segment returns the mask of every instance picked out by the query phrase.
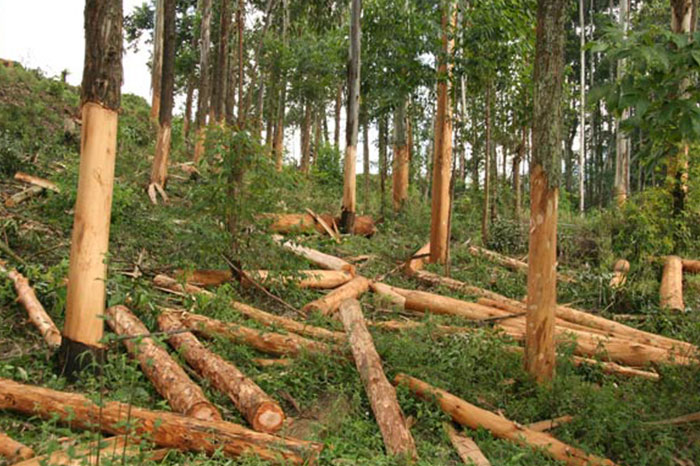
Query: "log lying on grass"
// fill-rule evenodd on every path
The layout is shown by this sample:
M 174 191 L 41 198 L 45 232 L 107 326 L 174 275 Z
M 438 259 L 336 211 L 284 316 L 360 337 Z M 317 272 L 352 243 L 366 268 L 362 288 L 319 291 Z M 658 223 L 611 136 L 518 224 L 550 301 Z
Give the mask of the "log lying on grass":
M 283 438 L 251 430 L 237 424 L 221 421 L 207 421 L 169 412 L 148 410 L 114 401 L 108 401 L 99 406 L 83 395 L 17 383 L 8 379 L 0 379 L 0 409 L 10 410 L 47 419 L 56 419 L 72 428 L 92 430 L 96 428 L 107 434 L 146 437 L 160 447 L 213 454 L 218 451 L 233 457 L 247 454 L 256 455 L 265 460 L 295 464 L 314 464 L 322 448 L 320 444 L 288 438 Z
M 623 286 L 626 282 L 627 278 L 630 268 L 630 263 L 624 259 L 620 259 L 615 262 L 613 269 L 613 276 L 610 281 L 610 287 L 614 289 Z
M 34 456 L 34 452 L 32 449 L 13 439 L 1 431 L 0 432 L 0 457 L 4 457 L 13 462 L 22 460 L 26 460 Z
M 15 269 L 8 271 L 4 268 L 4 263 L 0 260 L 0 272 L 5 273 L 12 281 L 18 297 L 18 301 L 22 304 L 26 311 L 32 324 L 37 328 L 51 350 L 55 350 L 60 347 L 62 338 L 60 332 L 38 299 L 27 279 Z
M 142 322 L 124 306 L 118 305 L 106 310 L 108 324 L 116 334 L 127 337 L 123 341 L 129 352 L 138 360 L 143 371 L 158 391 L 168 402 L 174 411 L 202 420 L 219 420 L 223 418 L 215 406 L 208 400 L 199 386 L 193 382 L 178 363 L 170 356 L 168 352 L 149 337 L 143 336 L 151 334 Z
M 491 464 L 474 441 L 469 437 L 459 434 L 453 426 L 448 423 L 443 423 L 445 429 L 450 440 L 458 455 L 466 465 L 477 466 L 489 466 Z
M 682 263 L 683 269 L 684 272 L 693 273 L 700 273 L 700 260 L 682 259 Z
M 685 309 L 682 284 L 683 280 L 683 267 L 682 260 L 677 256 L 668 256 L 665 260 L 660 289 L 660 306 L 675 311 L 684 311 Z
M 209 337 L 222 337 L 238 343 L 245 344 L 265 353 L 293 356 L 297 356 L 306 351 L 312 354 L 331 354 L 335 351 L 324 343 L 307 339 L 292 333 L 285 335 L 272 332 L 266 332 L 233 323 L 228 323 L 200 315 L 178 310 L 166 309 L 163 314 L 171 314 L 185 326 L 194 332 Z
M 417 459 L 417 453 L 414 441 L 398 403 L 395 389 L 387 379 L 383 370 L 381 360 L 376 350 L 371 336 L 365 324 L 359 302 L 353 299 L 349 299 L 342 302 L 339 313 L 345 329 L 355 362 L 373 411 L 376 420 L 381 432 L 387 451 L 391 455 L 404 455 L 408 458 Z
M 355 266 L 346 261 L 334 256 L 323 253 L 314 249 L 302 246 L 290 241 L 285 241 L 283 237 L 279 235 L 273 235 L 272 239 L 282 247 L 302 257 L 324 269 L 331 270 L 347 271 L 354 275 L 355 273 Z
M 209 350 L 190 332 L 183 332 L 184 328 L 180 322 L 173 314 L 163 313 L 158 317 L 158 323 L 161 330 L 172 334 L 168 337 L 168 341 L 202 377 L 210 381 L 215 388 L 228 396 L 236 407 L 255 430 L 261 432 L 274 433 L 280 430 L 285 418 L 284 413 L 279 404 L 264 392 L 257 384 L 247 377 L 232 364 Z
M 245 304 L 233 301 L 231 307 L 247 317 L 268 326 L 279 327 L 287 331 L 294 333 L 324 340 L 329 340 L 338 343 L 343 343 L 347 340 L 344 333 L 329 330 L 304 323 L 288 318 L 271 314 L 261 310 Z
M 317 311 L 326 316 L 331 314 L 338 309 L 341 303 L 347 299 L 356 299 L 369 289 L 370 281 L 364 277 L 357 275 L 354 279 L 342 286 L 332 291 L 323 297 L 309 303 L 304 306 L 302 310 L 307 313 Z
M 162 274 L 154 276 L 153 282 L 154 286 L 158 288 L 176 293 L 185 294 L 185 293 L 192 294 L 201 294 L 211 296 L 214 294 L 209 291 L 194 285 L 188 284 L 183 285 L 175 279 Z
M 590 455 L 581 450 L 564 443 L 545 433 L 534 431 L 498 415 L 473 405 L 441 389 L 432 386 L 420 380 L 404 374 L 398 374 L 393 383 L 404 385 L 419 397 L 428 400 L 435 400 L 444 412 L 451 416 L 455 422 L 473 429 L 483 428 L 491 432 L 494 436 L 512 441 L 518 444 L 542 451 L 551 457 L 572 466 L 599 466 L 603 465 L 612 466 L 616 465 L 611 460 Z
M 43 192 L 44 188 L 37 186 L 32 186 L 28 188 L 13 195 L 6 199 L 5 204 L 6 207 L 13 207 Z
M 272 232 L 280 234 L 301 233 L 310 233 L 317 232 L 322 234 L 326 234 L 326 230 L 321 223 L 316 221 L 313 216 L 307 213 L 301 214 L 279 214 L 270 213 L 266 214 L 261 214 L 258 218 L 270 220 L 272 222 L 269 227 Z M 357 216 L 355 219 L 355 225 L 351 234 L 363 236 L 371 236 L 377 231 L 372 217 L 368 216 Z M 318 217 L 329 226 L 334 223 L 339 224 L 340 218 L 325 214 L 319 214 Z
M 372 282 L 370 285 L 371 290 L 376 294 L 380 296 L 391 308 L 397 310 L 404 310 L 406 305 L 406 298 L 395 291 L 393 289 L 391 286 L 382 283 L 376 282 Z
M 273 366 L 286 367 L 292 365 L 295 361 L 293 359 L 283 358 L 274 359 L 262 358 L 252 358 L 251 360 L 257 365 L 261 367 L 275 367 Z
M 57 193 L 61 192 L 59 187 L 54 183 L 48 180 L 41 178 L 22 172 L 18 172 L 14 175 L 14 179 L 19 181 L 53 191 Z
M 528 271 L 528 264 L 524 262 L 478 246 L 470 246 L 468 250 L 470 254 L 476 257 L 481 257 L 510 269 L 521 273 L 527 275 Z M 557 280 L 568 283 L 574 283 L 576 280 L 572 277 L 560 272 L 557 275 Z
M 342 285 L 352 279 L 353 275 L 347 271 L 325 270 L 302 270 L 294 273 L 284 274 L 263 270 L 245 271 L 250 278 L 263 285 L 271 283 L 280 283 L 284 285 L 295 282 L 300 288 L 323 289 L 331 289 Z M 230 270 L 201 270 L 185 271 L 179 270 L 175 272 L 177 278 L 181 278 L 188 284 L 196 286 L 217 286 L 232 280 L 233 276 Z M 246 286 L 251 285 L 247 280 L 243 280 L 242 285 Z
M 233 276 L 231 270 L 202 269 L 194 270 L 182 270 L 178 269 L 173 273 L 178 280 L 182 280 L 186 283 L 196 286 L 219 286 L 232 280 Z
M 563 424 L 573 421 L 573 417 L 569 415 L 565 415 L 556 418 L 535 422 L 527 425 L 526 427 L 531 430 L 542 432 L 552 430 Z

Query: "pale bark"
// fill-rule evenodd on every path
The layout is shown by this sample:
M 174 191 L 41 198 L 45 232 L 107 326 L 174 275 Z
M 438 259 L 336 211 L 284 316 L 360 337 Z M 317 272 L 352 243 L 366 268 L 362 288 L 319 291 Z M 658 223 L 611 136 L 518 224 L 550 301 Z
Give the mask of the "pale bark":
M 683 296 L 683 267 L 682 260 L 677 256 L 668 256 L 665 261 L 662 277 L 660 291 L 660 306 L 675 311 L 685 311 L 685 306 Z
M 408 198 L 409 172 L 409 153 L 407 131 L 407 120 L 406 111 L 408 102 L 405 100 L 398 105 L 394 113 L 394 130 L 393 153 L 392 186 L 392 192 L 393 206 L 395 211 L 400 211 Z
M 6 434 L 0 431 L 0 457 L 4 457 L 8 460 L 14 462 L 22 460 L 28 460 L 34 456 L 34 452 L 32 449 L 13 439 Z
M 59 193 L 61 192 L 59 187 L 54 183 L 48 180 L 44 179 L 22 172 L 16 172 L 14 176 L 15 180 L 30 184 Z
M 449 438 L 458 455 L 466 465 L 477 466 L 490 466 L 490 463 L 478 446 L 471 438 L 459 433 L 449 423 L 444 423 L 445 428 Z
M 616 143 L 615 195 L 616 202 L 618 206 L 623 206 L 629 196 L 630 158 L 630 139 L 620 128 L 620 123 L 629 118 L 629 110 L 624 108 L 621 117 L 615 119 Z M 626 37 L 629 26 L 629 20 L 630 0 L 620 0 L 619 5 L 619 22 L 622 27 L 623 33 Z M 625 58 L 617 61 L 617 78 L 620 79 L 625 75 L 626 62 Z
M 613 276 L 610 281 L 609 286 L 614 289 L 622 287 L 626 282 L 627 278 L 630 268 L 630 264 L 627 260 L 623 259 L 619 259 L 614 265 L 613 272 Z
M 159 115 L 160 109 L 162 78 L 163 49 L 164 35 L 164 0 L 155 0 L 155 23 L 153 43 L 154 45 L 152 61 L 151 80 L 152 98 L 150 119 L 157 120 Z
M 313 249 L 298 245 L 291 241 L 285 241 L 284 238 L 278 235 L 274 235 L 273 240 L 282 247 L 304 258 L 318 266 L 324 269 L 332 270 L 347 271 L 354 275 L 355 271 L 355 267 L 351 264 L 339 258 L 321 252 Z
M 586 101 L 585 78 L 586 66 L 585 55 L 586 37 L 585 33 L 584 0 L 579 0 L 579 16 L 580 38 L 580 107 L 579 111 L 580 115 L 579 148 L 579 212 L 583 215 L 585 206 L 585 156 L 586 152 L 585 137 L 586 115 Z
M 195 124 L 196 129 L 195 134 L 195 142 L 194 161 L 198 162 L 204 154 L 205 142 L 205 129 L 207 121 L 207 116 L 209 112 L 211 84 L 209 65 L 210 61 L 211 25 L 212 13 L 212 0 L 201 0 L 200 4 L 201 14 L 200 37 L 200 59 L 199 68 L 200 76 L 196 117 Z
M 330 315 L 337 310 L 342 302 L 348 299 L 353 299 L 357 298 L 369 289 L 370 281 L 364 277 L 360 276 L 356 276 L 353 280 L 332 291 L 323 297 L 305 305 L 302 310 L 307 313 L 316 311 L 326 316 Z

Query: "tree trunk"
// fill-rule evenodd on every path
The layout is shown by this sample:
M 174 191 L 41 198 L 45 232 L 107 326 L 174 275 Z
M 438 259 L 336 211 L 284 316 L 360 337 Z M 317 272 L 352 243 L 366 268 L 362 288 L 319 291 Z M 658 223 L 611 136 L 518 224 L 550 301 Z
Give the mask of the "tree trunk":
M 404 374 L 398 374 L 394 380 L 395 384 L 405 386 L 419 397 L 428 400 L 435 400 L 443 411 L 452 417 L 455 422 L 473 429 L 483 428 L 491 432 L 494 436 L 512 441 L 522 446 L 530 447 L 568 465 L 577 466 L 605 465 L 610 466 L 616 465 L 612 461 L 591 455 L 560 441 L 546 433 L 534 431 L 501 416 L 475 406 L 453 395 L 446 391 L 432 386 L 420 380 Z M 543 0 L 548 2 L 554 0 Z
M 34 456 L 34 451 L 30 448 L 16 441 L 7 435 L 0 431 L 0 457 L 5 457 L 8 461 L 15 462 L 23 460 L 28 460 Z
M 186 98 L 184 118 L 183 125 L 183 134 L 186 145 L 189 141 L 189 137 L 192 118 L 193 97 L 194 91 L 194 78 L 190 76 L 187 83 Z
M 273 141 L 273 152 L 275 159 L 276 169 L 278 172 L 282 171 L 284 154 L 284 133 L 285 117 L 286 97 L 287 79 L 284 74 L 279 78 L 280 90 L 277 105 L 277 113 Z M 285 48 L 287 47 L 288 14 L 288 0 L 282 0 L 282 41 Z
M 346 148 L 344 164 L 344 174 L 343 197 L 341 214 L 340 229 L 344 232 L 351 233 L 354 229 L 356 210 L 356 163 L 358 131 L 358 124 L 360 97 L 360 76 L 361 36 L 361 24 L 362 0 L 351 0 L 350 45 L 348 68 L 348 85 L 346 143 Z
M 585 47 L 586 43 L 585 32 L 584 0 L 579 0 L 579 15 L 580 37 L 580 121 L 579 144 L 579 212 L 583 215 L 585 207 L 585 150 L 586 146 L 585 141 L 586 113 L 585 105 L 586 107 L 585 74 L 586 70 L 585 63 Z
M 491 147 L 492 143 L 491 136 L 491 85 L 489 80 L 486 86 L 485 111 L 485 140 L 484 159 L 485 163 L 484 172 L 483 207 L 482 211 L 481 228 L 482 244 L 488 244 L 489 230 L 489 211 L 490 207 L 491 179 Z M 478 168 L 475 174 L 478 180 Z
M 682 285 L 683 277 L 683 267 L 682 260 L 677 256 L 670 256 L 666 258 L 663 270 L 660 291 L 660 306 L 675 311 L 685 311 L 685 306 L 683 296 L 683 289 Z
M 540 382 L 547 382 L 554 376 L 555 358 L 554 328 L 555 322 L 557 273 L 556 267 L 558 187 L 560 179 L 561 130 L 561 104 L 563 73 L 564 22 L 565 0 L 538 0 L 538 14 L 535 69 L 532 170 L 531 175 L 531 210 L 528 271 L 527 326 L 525 353 L 525 369 Z
M 311 112 L 312 107 L 311 103 L 307 101 L 305 105 L 304 116 L 301 131 L 301 172 L 308 175 L 310 164 L 311 134 Z
M 278 235 L 273 237 L 273 240 L 282 247 L 300 256 L 324 269 L 331 270 L 347 271 L 353 274 L 355 273 L 355 268 L 353 265 L 346 261 L 337 257 L 329 255 L 313 249 L 299 245 L 291 241 L 284 241 L 283 237 Z
M 314 464 L 322 448 L 320 444 L 256 432 L 239 425 L 223 421 L 206 421 L 165 411 L 152 411 L 114 401 L 108 401 L 99 406 L 83 395 L 21 384 L 8 379 L 0 379 L 0 408 L 48 419 L 56 418 L 73 428 L 94 430 L 96 426 L 103 432 L 115 435 L 130 435 L 150 438 L 152 442 L 161 447 L 212 454 L 219 451 L 230 457 L 252 454 L 273 462 L 286 461 L 293 464 Z
M 225 98 L 227 89 L 228 49 L 230 35 L 229 31 L 231 22 L 230 5 L 231 0 L 220 0 L 220 21 L 219 34 L 217 44 L 218 49 L 214 67 L 211 100 L 211 114 L 214 121 L 218 124 L 223 123 L 225 118 Z
M 409 172 L 409 152 L 407 132 L 407 98 L 397 106 L 394 115 L 393 167 L 392 173 L 393 183 L 393 205 L 394 211 L 400 211 L 408 198 Z
M 124 306 L 115 306 L 107 309 L 106 314 L 108 318 L 107 322 L 116 334 L 122 337 L 126 337 L 122 341 L 130 353 L 138 360 L 143 371 L 158 391 L 168 402 L 174 411 L 202 420 L 222 420 L 221 415 L 215 406 L 208 400 L 199 386 L 194 383 L 174 359 L 169 355 L 167 351 L 150 338 L 144 336 L 151 334 L 139 319 Z
M 451 58 L 454 46 L 454 39 L 452 35 L 456 28 L 457 12 L 456 4 L 448 3 L 442 17 L 442 56 L 438 71 L 438 84 L 437 111 L 435 133 L 435 148 L 434 152 L 430 243 L 431 243 L 430 260 L 435 263 L 446 263 L 449 238 L 450 186 L 452 159 L 452 112 L 450 96 L 450 82 L 452 74 L 452 67 Z
M 171 142 L 171 127 L 174 96 L 175 50 L 176 31 L 175 26 L 175 0 L 164 0 L 164 34 L 163 57 L 160 112 L 159 117 L 159 128 L 157 136 L 155 152 L 148 191 L 152 202 L 156 205 L 156 192 L 160 193 L 164 201 L 168 201 L 164 191 L 167 179 L 167 171 Z
M 151 78 L 152 102 L 150 115 L 152 120 L 157 121 L 160 113 L 161 90 L 162 82 L 162 70 L 164 31 L 164 0 L 155 0 L 155 22 L 153 43 L 154 45 L 152 61 Z
M 515 219 L 519 221 L 521 219 L 522 209 L 522 185 L 520 171 L 521 164 L 525 157 L 526 145 L 526 136 L 527 132 L 524 126 L 522 129 L 522 138 L 513 160 L 513 188 L 515 196 L 514 209 Z
M 309 303 L 304 306 L 302 311 L 306 313 L 316 311 L 327 317 L 337 310 L 342 302 L 348 299 L 355 299 L 364 293 L 369 289 L 370 281 L 361 276 L 356 276 L 353 280 L 334 290 L 323 297 Z
M 324 343 L 304 338 L 292 333 L 285 335 L 272 332 L 264 332 L 237 324 L 224 322 L 201 315 L 169 309 L 162 313 L 173 315 L 186 327 L 195 333 L 210 337 L 222 337 L 239 344 L 245 344 L 262 352 L 288 356 L 297 356 L 305 352 L 313 354 L 331 354 L 333 349 Z
M 235 31 L 231 30 L 229 34 L 230 38 L 227 50 L 227 68 L 225 76 L 226 82 L 226 92 L 224 98 L 224 119 L 228 125 L 233 126 L 234 122 L 234 109 L 236 105 L 237 75 L 237 48 L 234 44 L 233 36 Z
M 103 314 L 105 309 L 107 268 L 105 261 L 108 250 L 115 160 L 118 116 L 122 78 L 122 0 L 85 0 L 85 55 L 83 77 L 81 88 L 82 113 L 81 150 L 78 187 L 72 235 L 65 321 L 60 356 L 63 371 L 69 378 L 78 371 L 102 359 Z
M 194 156 L 195 164 L 199 161 L 204 154 L 205 142 L 205 129 L 207 122 L 207 115 L 209 112 L 210 88 L 211 81 L 209 69 L 210 53 L 212 5 L 212 0 L 201 0 L 200 53 L 200 75 L 198 97 L 196 119 L 196 137 Z
M 244 53 L 245 12 L 244 0 L 238 0 L 237 16 L 236 23 L 237 21 L 238 69 L 238 98 L 237 121 L 237 128 L 242 131 L 245 126 L 247 117 L 246 113 L 247 109 L 243 95 L 244 75 L 245 66 Z M 266 21 L 263 32 L 263 38 L 266 31 L 268 21 L 266 16 L 265 21 Z M 252 86 L 250 91 L 252 92 L 253 88 Z
M 363 203 L 365 212 L 369 212 L 370 208 L 370 159 L 369 128 L 369 124 L 365 121 L 363 125 L 363 179 L 364 183 L 363 190 Z
M 274 433 L 281 429 L 285 416 L 279 404 L 267 395 L 257 384 L 247 377 L 232 364 L 204 347 L 192 333 L 184 332 L 181 323 L 170 314 L 161 314 L 157 320 L 161 331 L 173 333 L 167 338 L 169 342 L 201 376 L 211 382 L 212 386 L 229 397 L 238 410 L 255 430 L 261 432 Z
M 334 114 L 334 146 L 339 152 L 340 148 L 340 122 L 342 102 L 343 92 L 343 83 L 338 83 L 336 91 L 336 96 Z
M 450 423 L 444 423 L 449 438 L 453 446 L 464 463 L 464 464 L 474 466 L 490 466 L 491 464 L 482 452 L 474 440 L 469 437 L 459 434 Z
M 621 118 L 616 118 L 615 122 L 616 138 L 615 193 L 615 199 L 618 206 L 622 206 L 626 201 L 629 194 L 630 145 L 629 137 L 619 129 L 620 122 L 626 120 L 629 116 L 629 109 L 624 109 Z M 625 37 L 629 27 L 629 12 L 630 0 L 620 0 L 620 4 L 619 21 L 622 27 Z M 617 61 L 617 77 L 620 79 L 625 75 L 626 61 L 623 59 Z
M 340 317 L 343 323 L 358 371 L 366 392 L 376 420 L 381 432 L 388 454 L 404 456 L 408 461 L 417 459 L 417 453 L 414 441 L 398 402 L 395 389 L 387 379 L 383 371 L 381 359 L 375 348 L 371 335 L 368 330 L 363 317 L 359 302 L 353 299 L 349 299 L 344 301 L 340 307 Z
M 380 191 L 380 214 L 383 218 L 385 214 L 386 194 L 386 182 L 388 173 L 387 152 L 387 144 L 388 123 L 385 116 L 381 116 L 379 119 L 378 127 L 378 133 L 379 145 L 378 149 L 379 163 Z

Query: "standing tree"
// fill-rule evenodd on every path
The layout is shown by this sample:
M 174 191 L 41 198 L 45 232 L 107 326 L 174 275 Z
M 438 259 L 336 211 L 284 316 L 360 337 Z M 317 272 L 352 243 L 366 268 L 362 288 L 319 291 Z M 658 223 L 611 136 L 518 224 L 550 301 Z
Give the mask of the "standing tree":
M 394 116 L 393 167 L 392 173 L 393 183 L 393 206 L 395 211 L 401 210 L 408 197 L 409 173 L 409 152 L 407 132 L 407 106 L 408 100 L 404 99 L 395 109 Z
M 82 108 L 81 153 L 78 188 L 71 244 L 68 288 L 67 292 L 66 315 L 60 352 L 61 365 L 65 374 L 71 376 L 93 362 L 102 360 L 103 317 L 106 297 L 105 286 L 107 272 L 106 257 L 108 249 L 116 148 L 118 116 L 122 78 L 122 0 L 85 0 L 85 56 L 81 96 Z
M 629 116 L 629 108 L 623 108 L 621 117 L 615 119 L 616 137 L 616 159 L 615 182 L 615 195 L 616 203 L 620 206 L 625 203 L 629 194 L 630 156 L 630 140 L 628 135 L 620 129 L 620 123 L 625 121 Z M 626 35 L 629 27 L 629 12 L 630 0 L 620 0 L 619 16 L 619 21 L 624 34 Z M 618 79 L 621 79 L 625 73 L 626 63 L 625 59 L 618 60 L 617 69 Z
M 362 6 L 361 0 L 352 0 L 351 5 L 350 38 L 350 45 L 348 67 L 348 93 L 346 139 L 346 148 L 344 164 L 344 186 L 340 227 L 344 232 L 351 233 L 354 228 L 356 209 L 356 163 L 358 131 L 358 124 L 360 97 L 360 65 L 361 43 L 361 27 L 360 22 Z
M 207 116 L 209 109 L 210 87 L 209 59 L 210 53 L 211 22 L 212 14 L 212 0 L 201 0 L 200 4 L 201 12 L 200 39 L 200 77 L 196 119 L 196 130 L 194 160 L 196 163 L 200 160 L 204 152 L 205 142 L 205 131 Z
M 229 53 L 228 53 L 230 33 L 229 34 L 231 20 L 230 7 L 230 0 L 221 0 L 220 7 L 220 23 L 217 47 L 217 53 L 213 71 L 213 76 L 210 112 L 213 120 L 218 124 L 222 124 L 225 119 L 225 101 L 228 79 L 227 80 L 228 61 Z
M 430 255 L 431 262 L 445 263 L 447 257 L 449 236 L 450 194 L 450 186 L 452 159 L 452 113 L 450 97 L 450 84 L 452 69 L 451 56 L 454 45 L 453 34 L 457 17 L 456 6 L 446 3 L 442 18 L 442 54 L 438 71 L 438 84 L 437 111 L 435 131 L 432 195 L 432 208 L 430 242 L 431 246 Z
M 154 121 L 158 118 L 159 114 L 161 95 L 162 65 L 163 49 L 164 6 L 163 0 L 156 0 L 155 22 L 154 45 L 152 61 L 152 67 L 151 82 L 152 94 L 151 117 Z
M 579 212 L 583 215 L 585 207 L 585 192 L 584 188 L 585 176 L 585 156 L 586 152 L 585 137 L 586 113 L 585 108 L 586 102 L 585 79 L 585 47 L 586 43 L 585 34 L 584 0 L 579 0 L 579 15 L 580 37 L 580 121 L 579 144 Z
M 164 6 L 164 36 L 160 110 L 159 117 L 159 126 L 154 157 L 148 190 L 148 194 L 152 203 L 157 204 L 157 195 L 159 192 L 164 201 L 168 201 L 164 190 L 167 179 L 167 169 L 171 143 L 171 128 L 174 93 L 175 47 L 175 0 L 163 0 Z
M 552 379 L 555 368 L 555 349 L 554 334 L 556 299 L 556 263 L 558 188 L 560 180 L 561 131 L 562 111 L 561 103 L 564 68 L 564 14 L 568 5 L 567 0 L 538 0 L 534 86 L 533 143 L 531 178 L 531 208 L 529 245 L 525 361 L 525 369 L 542 383 Z

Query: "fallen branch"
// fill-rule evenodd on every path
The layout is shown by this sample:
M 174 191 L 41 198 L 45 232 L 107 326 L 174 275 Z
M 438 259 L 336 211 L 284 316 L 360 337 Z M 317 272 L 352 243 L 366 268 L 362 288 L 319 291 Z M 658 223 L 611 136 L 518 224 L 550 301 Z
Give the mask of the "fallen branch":
M 326 233 L 338 243 L 341 243 L 340 235 L 336 234 L 336 232 L 331 229 L 326 221 L 321 217 L 314 212 L 310 208 L 306 208 L 305 211 L 312 217 L 315 222 L 319 224 Z
M 317 311 L 326 316 L 328 316 L 338 309 L 340 305 L 344 300 L 357 298 L 369 289 L 370 282 L 364 277 L 358 275 L 354 279 L 342 286 L 332 291 L 323 297 L 309 303 L 304 306 L 302 311 L 306 313 Z
M 48 180 L 30 175 L 26 173 L 22 172 L 18 172 L 14 175 L 14 179 L 22 182 L 30 184 L 59 193 L 61 192 L 59 187 L 54 183 Z
M 32 449 L 13 439 L 6 434 L 0 431 L 0 456 L 4 457 L 13 462 L 30 459 L 34 456 L 34 452 Z
M 285 418 L 284 413 L 278 403 L 266 394 L 257 384 L 247 377 L 231 363 L 205 348 L 191 332 L 170 335 L 168 341 L 202 377 L 210 381 L 213 387 L 228 396 L 236 407 L 255 430 L 261 432 L 274 433 L 280 430 Z M 158 317 L 158 323 L 161 330 L 168 332 L 185 329 L 173 314 L 163 313 Z
M 15 269 L 8 271 L 5 269 L 4 265 L 0 260 L 0 272 L 5 273 L 13 282 L 19 301 L 25 309 L 31 322 L 39 331 L 51 350 L 55 350 L 60 347 L 62 338 L 60 332 L 36 296 L 27 279 Z
M 615 465 L 611 460 L 590 455 L 581 450 L 564 443 L 545 433 L 534 431 L 498 415 L 473 405 L 445 391 L 430 385 L 420 380 L 404 374 L 398 374 L 393 383 L 405 386 L 420 398 L 436 401 L 444 412 L 451 416 L 455 422 L 473 429 L 483 428 L 490 431 L 494 436 L 512 441 L 523 446 L 527 446 L 545 453 L 551 457 L 572 466 Z
M 139 340 L 126 339 L 122 341 L 131 355 L 138 360 L 143 371 L 158 391 L 168 402 L 174 411 L 202 420 L 218 420 L 222 419 L 218 410 L 206 397 L 200 387 L 194 383 L 176 361 L 169 355 L 167 351 L 150 338 L 146 337 Z M 124 306 L 114 306 L 106 310 L 107 322 L 114 332 L 120 335 L 133 336 L 148 333 L 148 330 L 139 319 Z
M 460 434 L 448 423 L 443 423 L 445 429 L 450 440 L 458 455 L 466 465 L 477 466 L 489 466 L 491 464 L 474 441 L 469 437 Z
M 340 306 L 339 314 L 344 326 L 356 365 L 372 408 L 376 420 L 381 432 L 387 451 L 390 455 L 402 455 L 412 459 L 418 458 L 414 440 L 411 434 L 397 400 L 395 388 L 387 380 L 383 370 L 381 360 L 376 350 L 371 336 L 365 324 L 359 302 L 353 299 L 349 299 L 342 302 Z
M 262 459 L 279 463 L 286 461 L 293 464 L 314 464 L 322 448 L 320 444 L 288 438 L 283 438 L 250 430 L 237 424 L 223 421 L 207 421 L 164 411 L 153 411 L 114 401 L 108 401 L 99 406 L 86 397 L 76 393 L 63 392 L 19 383 L 8 379 L 0 379 L 0 408 L 52 420 L 56 419 L 72 428 L 92 430 L 96 428 L 107 434 L 146 437 L 160 447 L 213 454 L 218 451 L 231 457 L 249 454 L 258 456 Z

